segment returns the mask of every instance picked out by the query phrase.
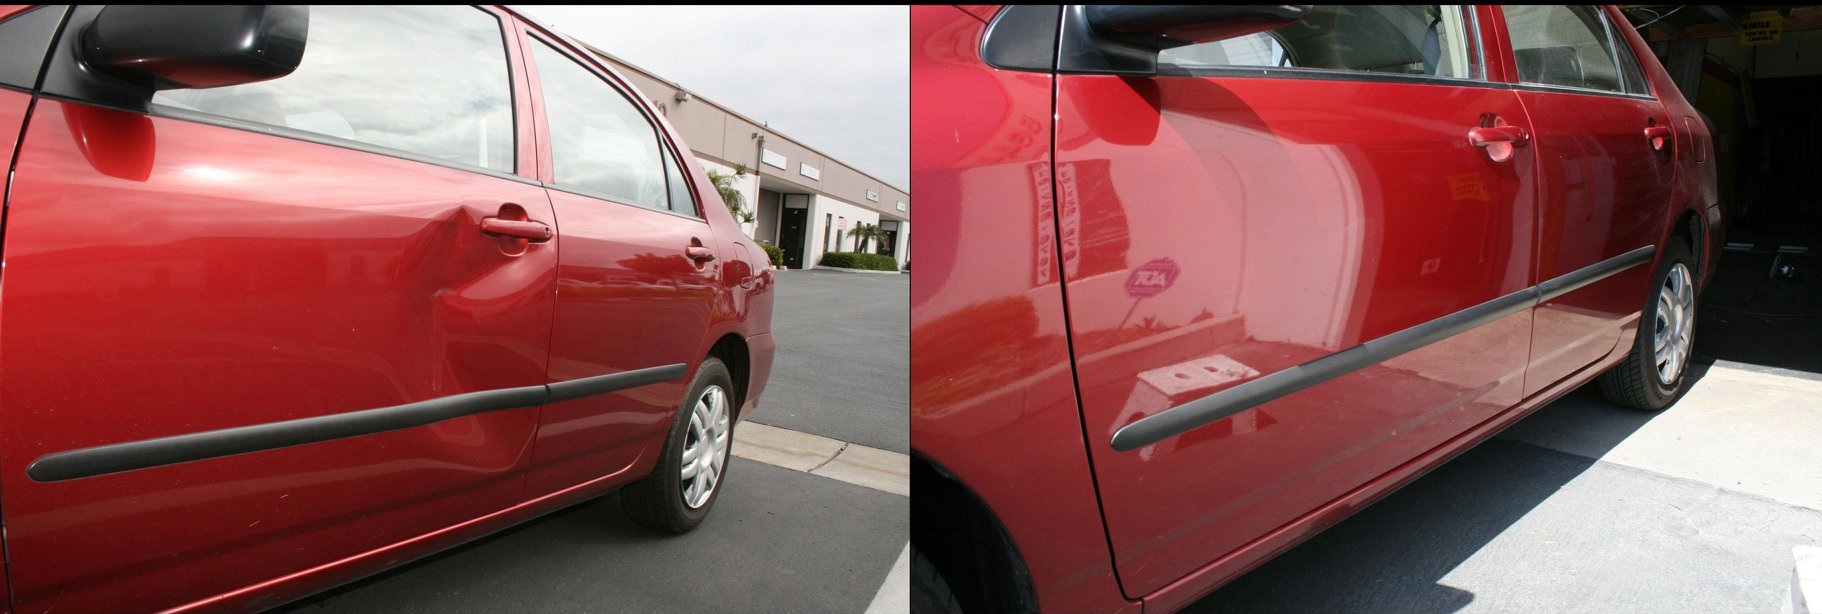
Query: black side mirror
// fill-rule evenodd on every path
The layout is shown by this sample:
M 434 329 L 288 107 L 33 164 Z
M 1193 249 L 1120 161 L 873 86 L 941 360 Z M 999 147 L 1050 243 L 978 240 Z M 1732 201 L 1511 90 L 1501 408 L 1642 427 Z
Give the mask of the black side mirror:
M 1156 74 L 1157 53 L 1162 50 L 1192 44 L 1222 40 L 1273 29 L 1301 21 L 1312 12 L 1312 5 L 1073 5 L 1064 11 L 1063 39 L 1060 45 L 1059 70 L 1065 72 L 1134 75 Z
M 102 9 L 81 37 L 81 60 L 94 70 L 149 90 L 222 87 L 264 81 L 291 74 L 299 65 L 304 52 L 309 22 L 309 8 L 297 5 L 261 6 L 242 5 L 208 6 L 113 5 Z

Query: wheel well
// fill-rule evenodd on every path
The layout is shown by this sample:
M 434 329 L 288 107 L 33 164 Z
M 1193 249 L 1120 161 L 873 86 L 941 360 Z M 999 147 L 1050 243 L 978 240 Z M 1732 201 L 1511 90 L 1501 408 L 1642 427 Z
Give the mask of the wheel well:
M 743 408 L 749 381 L 750 360 L 748 349 L 744 339 L 734 333 L 720 337 L 707 354 L 717 358 L 727 366 L 734 384 L 735 408 Z
M 1703 270 L 1706 264 L 1703 260 L 1705 253 L 1703 241 L 1704 236 L 1701 217 L 1694 211 L 1686 211 L 1679 219 L 1673 232 L 1673 236 L 1683 239 L 1686 246 L 1690 248 L 1695 270 L 1693 272 L 1697 279 L 1701 279 Z
M 994 514 L 973 492 L 953 476 L 914 452 L 911 463 L 911 486 L 916 495 L 911 500 L 911 545 L 927 558 L 941 573 L 965 611 L 1020 612 L 1038 612 L 1037 599 L 1027 567 L 1007 532 Z

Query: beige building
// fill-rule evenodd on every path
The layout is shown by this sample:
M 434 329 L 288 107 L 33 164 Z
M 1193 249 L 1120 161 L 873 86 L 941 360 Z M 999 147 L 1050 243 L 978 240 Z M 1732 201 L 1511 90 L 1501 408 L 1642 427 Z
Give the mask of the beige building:
M 784 264 L 789 269 L 811 268 L 829 251 L 865 251 L 893 256 L 902 266 L 909 260 L 910 200 L 908 192 L 847 165 L 754 120 L 708 100 L 592 46 L 583 45 L 631 81 L 676 128 L 704 168 L 730 175 L 737 165 L 748 169 L 746 177 L 735 182 L 755 219 L 742 228 L 758 241 L 780 247 L 784 252 Z M 873 241 L 861 248 L 860 239 L 850 233 L 859 223 L 877 224 L 889 233 L 886 241 Z

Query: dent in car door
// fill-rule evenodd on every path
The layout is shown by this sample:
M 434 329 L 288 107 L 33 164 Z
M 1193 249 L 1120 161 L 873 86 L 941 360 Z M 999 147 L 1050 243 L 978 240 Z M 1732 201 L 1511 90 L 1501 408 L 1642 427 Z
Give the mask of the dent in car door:
M 1534 118 L 1539 184 L 1537 281 L 1541 284 L 1654 245 L 1664 231 L 1675 169 L 1673 151 L 1654 152 L 1646 132 L 1651 127 L 1673 130 L 1670 116 L 1644 90 L 1643 80 L 1617 70 L 1608 20 L 1597 7 L 1550 5 L 1498 7 L 1512 47 L 1520 83 L 1519 96 Z M 1583 287 L 1538 304 L 1532 354 L 1525 387 L 1527 395 L 1542 390 L 1610 354 L 1643 305 L 1651 275 L 1650 258 L 1622 260 L 1633 264 Z
M 1152 78 L 1060 75 L 1055 174 L 1061 256 L 1086 431 L 1121 586 L 1129 597 L 1145 596 L 1428 451 L 1519 401 L 1529 339 L 1533 156 L 1522 146 L 1501 162 L 1470 143 L 1469 134 L 1515 134 L 1529 123 L 1514 93 L 1474 80 L 1473 20 L 1458 7 L 1327 7 L 1279 34 L 1183 49 Z M 1215 67 L 1239 62 L 1281 67 L 1293 57 L 1330 72 L 1278 73 Z M 1424 24 L 1441 24 L 1443 57 L 1421 57 Z M 1225 416 L 1167 425 L 1180 416 Z M 1384 72 L 1337 72 L 1361 64 Z
M 642 475 L 646 468 L 633 466 L 639 458 L 649 465 L 656 455 L 640 455 L 649 446 L 657 446 L 686 392 L 685 372 L 700 361 L 720 267 L 716 238 L 685 189 L 672 193 L 674 152 L 638 104 L 599 75 L 537 37 L 525 42 L 536 69 L 533 82 L 540 92 L 552 173 L 549 198 L 557 213 L 562 247 L 558 265 L 558 292 L 549 378 L 556 381 L 640 372 L 653 374 L 651 385 L 571 400 L 554 400 L 544 409 L 527 490 L 533 497 L 612 474 Z
M 516 140 L 508 58 L 498 15 L 468 7 L 314 7 L 304 65 L 290 76 L 254 85 L 160 93 L 151 115 L 47 98 L 38 103 L 20 152 L 6 227 L 5 301 L 0 312 L 0 415 L 6 425 L 0 450 L 10 571 L 19 610 L 145 611 L 191 603 L 386 546 L 517 504 L 545 377 L 556 263 L 555 247 L 484 234 L 482 220 L 510 211 L 547 223 L 553 216 L 540 186 L 513 176 Z M 241 442 L 285 439 L 247 436 L 249 425 L 280 425 L 266 435 L 309 435 L 313 420 L 375 409 L 387 420 L 453 404 L 481 412 L 409 428 L 164 465 L 70 472 L 68 461 L 105 446 L 232 429 Z M 79 76 L 68 39 L 58 50 L 45 91 L 55 94 Z M 436 70 L 416 61 L 423 53 L 446 57 L 457 70 Z M 72 29 L 96 11 L 79 8 Z M 261 604 L 295 596 L 265 594 Z

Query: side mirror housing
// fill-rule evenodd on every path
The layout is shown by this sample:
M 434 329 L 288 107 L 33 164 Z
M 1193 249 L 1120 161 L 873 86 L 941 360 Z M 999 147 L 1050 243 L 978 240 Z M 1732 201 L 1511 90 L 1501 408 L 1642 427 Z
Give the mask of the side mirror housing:
M 1186 45 L 1223 40 L 1269 30 L 1300 21 L 1311 13 L 1313 5 L 1072 5 L 1065 10 L 1058 68 L 1060 72 L 1127 75 L 1155 75 L 1158 51 Z
M 309 7 L 298 5 L 257 6 L 253 5 L 199 6 L 112 5 L 102 9 L 82 35 L 79 48 L 82 62 L 96 71 L 145 89 L 148 95 L 156 90 L 219 87 L 258 82 L 289 75 L 301 64 L 308 32 Z

